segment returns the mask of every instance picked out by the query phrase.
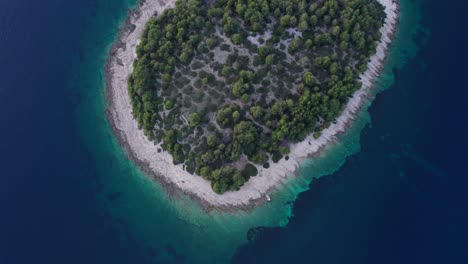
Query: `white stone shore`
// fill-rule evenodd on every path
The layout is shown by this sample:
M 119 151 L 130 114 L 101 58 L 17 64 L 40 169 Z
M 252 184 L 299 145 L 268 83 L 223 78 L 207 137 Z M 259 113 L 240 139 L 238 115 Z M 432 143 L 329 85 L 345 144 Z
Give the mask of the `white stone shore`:
M 148 168 L 164 181 L 170 183 L 189 195 L 197 198 L 203 203 L 213 207 L 227 208 L 248 207 L 258 203 L 266 201 L 266 194 L 280 185 L 298 169 L 299 163 L 309 156 L 316 154 L 325 146 L 336 140 L 336 135 L 345 131 L 367 98 L 368 93 L 383 67 L 387 52 L 398 22 L 398 4 L 393 0 L 377 0 L 384 6 L 387 15 L 384 25 L 381 29 L 382 39 L 378 45 L 376 54 L 372 56 L 366 72 L 361 75 L 363 85 L 349 101 L 344 111 L 334 124 L 324 130 L 319 138 L 315 140 L 311 134 L 303 142 L 292 145 L 288 160 L 283 159 L 276 163 L 270 162 L 270 168 L 266 169 L 258 165 L 259 175 L 250 179 L 240 190 L 219 195 L 213 192 L 209 182 L 198 176 L 190 174 L 184 170 L 181 165 L 173 166 L 171 154 L 164 152 L 158 153 L 159 146 L 148 140 L 142 131 L 138 129 L 137 124 L 131 113 L 131 104 L 127 89 L 127 79 L 132 71 L 132 65 L 136 55 L 136 48 L 146 23 L 155 13 L 160 14 L 166 9 L 174 6 L 175 0 L 147 0 L 140 4 L 138 14 L 132 13 L 130 21 L 136 28 L 132 31 L 123 29 L 119 40 L 123 43 L 123 47 L 116 48 L 110 56 L 107 67 L 107 86 L 109 103 L 108 116 L 118 137 L 129 153 L 138 163 L 146 164 Z

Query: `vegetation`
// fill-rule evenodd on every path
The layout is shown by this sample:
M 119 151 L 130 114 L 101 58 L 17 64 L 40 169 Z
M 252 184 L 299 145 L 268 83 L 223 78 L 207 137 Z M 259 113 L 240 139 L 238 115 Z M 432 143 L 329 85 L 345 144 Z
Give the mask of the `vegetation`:
M 175 164 L 184 164 L 187 171 L 197 174 L 212 182 L 213 191 L 220 193 L 240 188 L 250 177 L 258 174 L 254 164 L 266 167 L 287 155 L 290 143 L 302 141 L 310 132 L 317 136 L 339 116 L 348 100 L 361 85 L 359 75 L 366 70 L 370 56 L 374 54 L 384 18 L 383 7 L 374 0 L 218 0 L 214 1 L 192 0 L 177 0 L 175 7 L 148 22 L 137 50 L 138 59 L 134 62 L 134 70 L 128 81 L 128 89 L 132 102 L 133 114 L 139 125 L 149 139 L 161 144 L 162 148 L 172 154 Z

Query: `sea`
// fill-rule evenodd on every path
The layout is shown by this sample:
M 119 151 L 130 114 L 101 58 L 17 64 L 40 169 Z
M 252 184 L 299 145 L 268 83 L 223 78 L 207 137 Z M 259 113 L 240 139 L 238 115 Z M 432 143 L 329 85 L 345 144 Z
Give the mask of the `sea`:
M 272 201 L 249 212 L 205 212 L 192 200 L 180 193 L 168 194 L 162 186 L 148 179 L 128 158 L 117 142 L 106 119 L 105 76 L 104 68 L 109 50 L 130 10 L 136 6 L 138 0 L 89 0 L 71 1 L 49 0 L 2 0 L 0 4 L 0 264 L 33 263 L 53 264 L 58 263 L 322 263 L 468 263 L 468 125 L 466 68 L 468 40 L 467 2 L 462 1 L 444 2 L 432 0 L 401 0 L 401 18 L 398 32 L 383 71 L 370 98 L 349 130 L 318 156 L 301 164 L 300 173 L 271 195 Z

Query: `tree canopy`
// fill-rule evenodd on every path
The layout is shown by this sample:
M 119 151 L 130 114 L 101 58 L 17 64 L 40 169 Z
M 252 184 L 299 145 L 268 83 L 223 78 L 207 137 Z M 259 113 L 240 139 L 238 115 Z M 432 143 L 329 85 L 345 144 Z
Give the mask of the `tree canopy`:
M 359 75 L 366 70 L 369 59 L 376 51 L 377 42 L 381 36 L 379 31 L 385 17 L 382 6 L 376 0 L 212 0 L 178 0 L 174 7 L 149 20 L 142 35 L 132 73 L 128 80 L 128 90 L 132 105 L 132 114 L 147 137 L 172 155 L 175 164 L 183 164 L 186 170 L 211 181 L 213 190 L 218 193 L 237 190 L 256 172 L 255 166 L 268 167 L 270 162 L 276 162 L 289 152 L 290 143 L 301 141 L 310 134 L 318 135 L 340 115 L 348 100 L 361 85 Z

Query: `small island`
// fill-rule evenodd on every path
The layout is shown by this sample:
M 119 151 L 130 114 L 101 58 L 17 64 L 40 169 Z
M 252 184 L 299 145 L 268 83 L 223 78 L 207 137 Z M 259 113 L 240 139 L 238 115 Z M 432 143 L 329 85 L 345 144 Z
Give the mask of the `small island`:
M 273 1 L 235 0 L 144 0 L 130 17 L 121 31 L 120 39 L 113 47 L 107 65 L 107 96 L 109 100 L 108 117 L 120 142 L 127 150 L 129 154 L 147 173 L 196 198 L 206 207 L 248 207 L 268 199 L 267 194 L 295 170 L 302 159 L 317 152 L 344 130 L 359 108 L 381 67 L 397 23 L 397 4 L 390 0 L 319 0 Z

